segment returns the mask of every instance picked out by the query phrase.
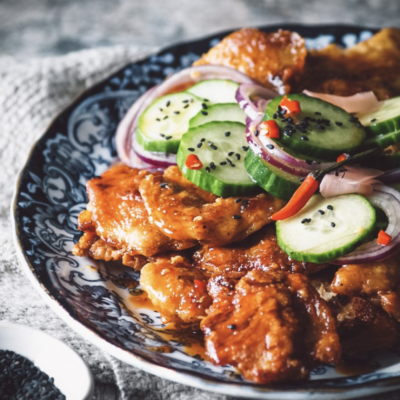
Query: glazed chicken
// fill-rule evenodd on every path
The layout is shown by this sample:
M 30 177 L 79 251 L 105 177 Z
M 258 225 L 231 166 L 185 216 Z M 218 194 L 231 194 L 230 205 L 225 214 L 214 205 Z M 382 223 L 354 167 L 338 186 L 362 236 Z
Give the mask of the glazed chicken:
M 310 367 L 317 361 L 327 363 L 336 362 L 340 359 L 341 350 L 334 317 L 326 303 L 320 297 L 304 275 L 275 272 L 252 271 L 246 274 L 235 286 L 233 280 L 227 280 L 220 276 L 210 284 L 210 293 L 213 298 L 213 304 L 208 311 L 208 316 L 201 321 L 201 328 L 205 335 L 206 350 L 209 358 L 217 365 L 229 364 L 238 368 L 245 378 L 258 383 L 267 383 L 284 380 L 298 380 L 306 378 Z
M 266 193 L 254 197 L 244 198 L 239 201 L 235 198 L 224 198 L 218 197 L 201 189 L 183 177 L 178 167 L 174 166 L 165 170 L 164 175 L 152 174 L 147 175 L 140 185 L 139 190 L 149 215 L 150 222 L 167 236 L 178 241 L 198 241 L 203 244 L 223 245 L 241 240 L 260 229 L 265 225 L 271 222 L 271 215 L 282 207 L 284 202 Z
M 291 88 L 290 83 L 292 78 L 302 71 L 307 53 L 305 45 L 305 41 L 301 36 L 294 32 L 280 30 L 277 32 L 266 33 L 254 28 L 245 28 L 229 35 L 207 53 L 202 56 L 194 65 L 212 64 L 228 66 L 245 73 L 265 86 L 275 89 L 281 93 L 289 93 Z

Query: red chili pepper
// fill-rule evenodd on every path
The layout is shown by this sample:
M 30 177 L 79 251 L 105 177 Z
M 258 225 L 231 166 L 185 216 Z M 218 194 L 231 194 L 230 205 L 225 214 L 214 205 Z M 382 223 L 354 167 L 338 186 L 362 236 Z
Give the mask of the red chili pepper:
M 299 212 L 306 204 L 311 197 L 317 190 L 319 186 L 319 183 L 311 173 L 305 179 L 289 201 L 284 208 L 277 212 L 272 215 L 272 219 L 276 221 L 280 220 L 284 220 L 291 217 Z
M 386 246 L 391 242 L 392 238 L 392 237 L 385 232 L 386 231 L 380 230 L 378 235 L 377 242 L 377 243 L 381 245 Z
M 273 120 L 269 120 L 267 121 L 262 121 L 260 129 L 260 133 L 265 135 L 270 138 L 280 139 L 280 132 L 279 127 L 275 121 Z
M 185 163 L 186 167 L 187 167 L 192 170 L 198 170 L 202 168 L 203 166 L 203 165 L 197 156 L 193 154 L 189 154 L 191 155 L 188 155 L 186 160 Z
M 194 284 L 195 288 L 202 291 L 206 291 L 207 284 L 206 281 L 202 281 L 200 280 L 194 279 Z
M 285 95 L 279 104 L 282 109 L 286 110 L 286 114 L 285 116 L 293 115 L 297 114 L 301 112 L 300 103 L 300 102 L 296 100 L 292 100 L 288 99 L 286 95 Z
M 345 153 L 344 153 L 339 156 L 338 157 L 336 161 L 338 162 L 336 163 L 338 163 L 345 160 L 349 158 L 349 155 Z

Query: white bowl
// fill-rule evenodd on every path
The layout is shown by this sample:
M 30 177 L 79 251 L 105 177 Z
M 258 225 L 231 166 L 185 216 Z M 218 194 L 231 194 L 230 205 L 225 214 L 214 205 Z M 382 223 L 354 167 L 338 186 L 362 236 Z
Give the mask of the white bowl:
M 25 326 L 12 323 L 3 320 L 0 324 L 0 350 L 10 350 L 23 356 L 30 360 L 40 369 L 54 379 L 55 386 L 66 396 L 67 400 L 88 400 L 92 398 L 94 389 L 94 383 L 92 375 L 89 369 L 79 355 L 64 343 L 44 332 Z

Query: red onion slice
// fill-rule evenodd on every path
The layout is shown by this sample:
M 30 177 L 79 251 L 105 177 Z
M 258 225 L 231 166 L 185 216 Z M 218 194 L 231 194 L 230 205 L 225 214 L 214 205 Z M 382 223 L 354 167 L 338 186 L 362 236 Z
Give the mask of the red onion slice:
M 388 217 L 389 223 L 385 232 L 391 236 L 392 240 L 387 246 L 379 245 L 375 239 L 364 244 L 359 247 L 353 252 L 334 261 L 332 263 L 341 265 L 359 263 L 366 263 L 378 261 L 386 258 L 392 255 L 400 249 L 400 192 L 384 185 L 378 184 L 380 185 L 374 185 L 374 191 L 372 195 L 366 197 L 371 203 L 373 205 L 383 210 Z
M 341 108 L 350 113 L 368 112 L 369 111 L 375 109 L 380 105 L 378 100 L 372 91 L 358 93 L 352 96 L 339 96 L 313 92 L 304 89 L 303 93 L 311 97 L 314 97 L 323 100 Z
M 386 172 L 378 178 L 383 183 L 387 184 L 391 184 L 400 183 L 400 168 L 398 168 Z
M 256 119 L 259 115 L 264 115 L 266 107 L 269 101 L 274 98 L 278 95 L 278 93 L 269 89 L 267 89 L 259 85 L 255 84 L 247 84 L 245 83 L 240 85 L 236 92 L 236 96 L 235 97 L 238 104 L 242 109 L 252 120 Z

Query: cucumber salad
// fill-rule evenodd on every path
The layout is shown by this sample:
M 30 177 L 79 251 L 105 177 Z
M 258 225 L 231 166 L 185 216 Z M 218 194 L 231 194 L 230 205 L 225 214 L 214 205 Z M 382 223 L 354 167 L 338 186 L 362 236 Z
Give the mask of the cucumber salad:
M 384 259 L 398 250 L 400 243 L 400 98 L 378 101 L 372 92 L 343 97 L 309 92 L 281 95 L 263 87 L 242 73 L 223 67 L 190 67 L 168 78 L 162 84 L 147 92 L 136 102 L 121 123 L 117 133 L 117 149 L 121 160 L 133 167 L 157 169 L 177 164 L 185 178 L 204 190 L 222 197 L 252 196 L 264 192 L 286 201 L 286 205 L 271 217 L 275 221 L 278 245 L 294 260 L 303 262 L 343 264 L 369 262 Z M 184 90 L 176 90 L 176 75 L 185 78 Z

